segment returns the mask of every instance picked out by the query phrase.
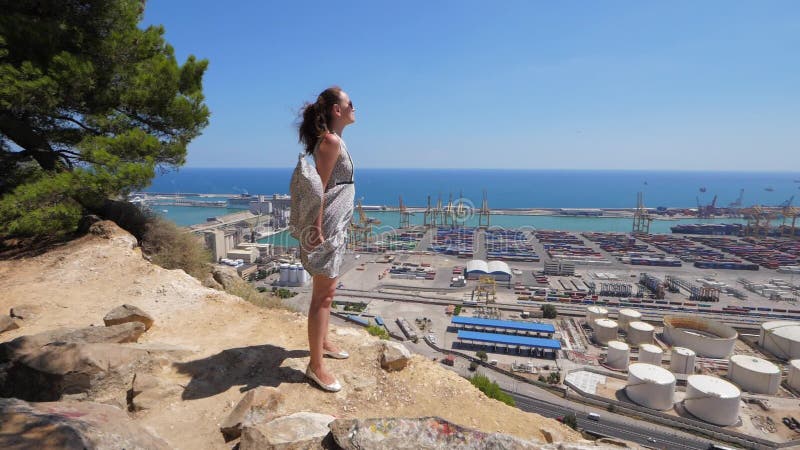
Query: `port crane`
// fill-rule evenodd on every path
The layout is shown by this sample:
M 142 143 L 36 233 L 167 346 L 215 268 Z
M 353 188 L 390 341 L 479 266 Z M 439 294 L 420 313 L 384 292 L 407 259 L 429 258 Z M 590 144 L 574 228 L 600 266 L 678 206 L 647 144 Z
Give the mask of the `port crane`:
M 653 219 L 644 205 L 642 192 L 637 192 L 637 206 L 634 215 L 632 234 L 649 234 L 650 225 Z
M 399 201 L 400 223 L 400 228 L 410 228 L 410 216 L 415 214 L 410 212 L 409 212 L 403 202 L 402 196 L 399 196 Z
M 782 209 L 783 222 L 781 228 L 781 236 L 795 238 L 797 237 L 796 228 L 796 224 L 797 216 L 800 215 L 800 210 L 788 204 Z
M 747 222 L 745 229 L 745 236 L 768 236 L 771 221 L 775 218 L 775 214 L 770 209 L 762 207 L 761 205 L 755 205 L 751 207 L 743 209 L 742 213 Z
M 488 205 L 488 199 L 486 190 L 484 190 L 483 193 L 482 205 L 478 212 L 479 216 L 479 228 L 488 228 L 490 225 L 490 218 L 491 212 Z
M 739 195 L 735 201 L 730 203 L 728 206 L 729 211 L 734 215 L 738 215 L 739 214 L 742 207 L 742 206 L 744 191 L 743 187 L 740 191 Z
M 428 194 L 427 201 L 427 207 L 424 213 L 423 223 L 425 227 L 437 227 L 436 219 L 437 221 L 437 216 L 431 207 L 431 198 Z
M 795 197 L 793 194 L 791 197 L 777 206 L 779 208 L 787 208 L 792 206 L 793 201 Z
M 716 213 L 716 209 L 717 195 L 714 195 L 712 202 L 708 205 L 701 205 L 699 197 L 697 197 L 698 213 L 697 211 L 698 218 L 710 218 Z

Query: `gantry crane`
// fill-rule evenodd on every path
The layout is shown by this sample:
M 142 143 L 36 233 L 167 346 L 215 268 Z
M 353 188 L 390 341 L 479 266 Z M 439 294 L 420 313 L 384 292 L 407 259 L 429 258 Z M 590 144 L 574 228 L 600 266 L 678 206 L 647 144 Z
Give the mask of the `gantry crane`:
M 771 220 L 775 218 L 773 211 L 760 205 L 755 205 L 751 207 L 743 209 L 742 213 L 747 222 L 744 235 L 748 236 L 767 236 L 769 233 Z
M 431 205 L 431 198 L 428 194 L 427 201 L 427 205 L 426 209 L 424 213 L 423 223 L 425 227 L 434 227 L 438 226 L 437 221 L 438 216 L 432 208 Z
M 460 226 L 464 226 L 470 215 L 469 207 L 465 203 L 463 196 L 463 192 L 459 192 L 459 198 L 456 205 L 454 213 L 454 223 Z
M 491 212 L 488 205 L 488 201 L 486 189 L 483 193 L 482 205 L 478 212 L 479 218 L 479 228 L 488 228 L 490 225 L 490 218 Z
M 403 202 L 402 196 L 400 196 L 399 199 L 400 224 L 400 229 L 406 228 L 410 228 L 410 217 L 414 213 L 408 212 Z
M 699 197 L 697 197 L 698 213 L 697 212 L 698 218 L 711 218 L 716 213 L 716 209 L 717 195 L 715 195 L 710 205 L 701 205 Z
M 744 191 L 743 187 L 740 191 L 739 195 L 736 200 L 728 205 L 728 209 L 731 215 L 735 216 L 739 216 L 742 206 Z
M 644 205 L 642 192 L 637 192 L 637 206 L 634 215 L 632 234 L 649 234 L 650 225 L 653 219 Z
M 780 236 L 795 238 L 797 237 L 796 224 L 797 216 L 800 215 L 800 210 L 797 209 L 799 208 L 793 207 L 790 204 L 783 208 L 782 212 L 783 222 L 781 228 Z

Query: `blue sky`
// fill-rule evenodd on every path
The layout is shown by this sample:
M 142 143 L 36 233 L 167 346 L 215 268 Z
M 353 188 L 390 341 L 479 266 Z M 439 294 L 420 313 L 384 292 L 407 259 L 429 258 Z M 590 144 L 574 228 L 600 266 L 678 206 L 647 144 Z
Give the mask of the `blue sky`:
M 300 105 L 335 83 L 347 90 L 356 107 L 357 122 L 344 132 L 357 167 L 390 168 L 422 167 L 441 168 L 739 170 L 800 171 L 800 1 L 545 2 L 541 1 L 366 1 L 318 2 L 149 0 L 143 25 L 162 23 L 181 63 L 190 54 L 211 60 L 203 86 L 212 115 L 208 129 L 189 146 L 188 167 L 291 167 L 299 150 L 294 123 Z

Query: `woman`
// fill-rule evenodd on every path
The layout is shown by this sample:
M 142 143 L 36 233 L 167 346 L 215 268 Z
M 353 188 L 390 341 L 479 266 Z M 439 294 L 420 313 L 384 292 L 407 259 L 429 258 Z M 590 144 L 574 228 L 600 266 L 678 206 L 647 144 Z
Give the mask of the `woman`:
M 341 384 L 323 364 L 323 355 L 338 359 L 348 358 L 349 354 L 338 347 L 327 338 L 330 313 L 339 274 L 339 270 L 345 250 L 347 232 L 352 217 L 355 192 L 353 181 L 353 164 L 342 136 L 345 127 L 355 122 L 355 109 L 347 94 L 338 87 L 331 87 L 322 92 L 315 102 L 304 107 L 299 128 L 299 140 L 305 147 L 306 152 L 314 157 L 317 172 L 321 179 L 324 190 L 322 206 L 315 223 L 301 239 L 300 254 L 304 268 L 312 275 L 313 285 L 311 304 L 308 315 L 308 334 L 311 359 L 305 375 L 325 390 L 335 392 L 341 390 Z

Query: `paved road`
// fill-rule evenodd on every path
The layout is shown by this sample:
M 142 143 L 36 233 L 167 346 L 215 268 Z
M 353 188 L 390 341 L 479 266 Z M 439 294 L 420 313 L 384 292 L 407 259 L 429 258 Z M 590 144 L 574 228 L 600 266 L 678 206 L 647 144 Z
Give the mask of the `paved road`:
M 550 403 L 531 397 L 508 392 L 515 400 L 518 408 L 528 412 L 533 412 L 549 418 L 559 418 L 571 412 L 576 415 L 578 426 L 590 432 L 606 436 L 622 439 L 658 449 L 673 449 L 677 450 L 690 449 L 707 449 L 710 441 L 699 438 L 692 437 L 683 433 L 663 431 L 656 429 L 641 427 L 626 421 L 620 420 L 611 413 L 596 412 L 601 416 L 599 421 L 587 419 L 589 413 L 563 406 Z M 653 438 L 656 442 L 648 441 L 648 438 Z

